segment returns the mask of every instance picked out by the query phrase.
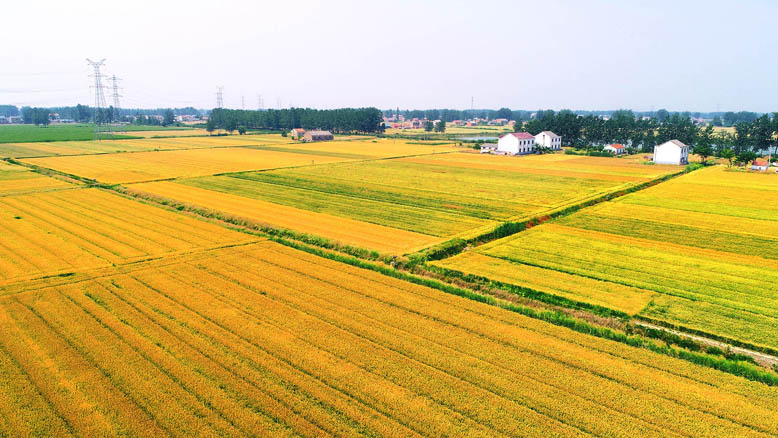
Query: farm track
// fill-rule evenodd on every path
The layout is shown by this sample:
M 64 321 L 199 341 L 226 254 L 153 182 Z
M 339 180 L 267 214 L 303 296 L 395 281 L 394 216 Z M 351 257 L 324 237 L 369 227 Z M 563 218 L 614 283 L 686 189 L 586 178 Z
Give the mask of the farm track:
M 644 327 L 650 328 L 656 330 L 660 330 L 696 341 L 704 345 L 716 347 L 724 350 L 728 350 L 734 353 L 741 354 L 752 357 L 756 361 L 767 368 L 772 368 L 778 366 L 778 356 L 742 347 L 718 340 L 700 335 L 686 332 L 643 321 L 639 319 L 633 319 L 631 323 Z

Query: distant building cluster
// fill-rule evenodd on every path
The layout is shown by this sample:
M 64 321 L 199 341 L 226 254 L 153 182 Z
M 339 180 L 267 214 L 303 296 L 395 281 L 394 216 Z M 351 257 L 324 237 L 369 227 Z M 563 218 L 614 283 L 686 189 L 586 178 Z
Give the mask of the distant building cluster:
M 0 116 L 0 125 L 3 124 L 22 124 L 23 120 L 21 116 Z
M 390 117 L 383 118 L 385 128 L 398 129 L 420 129 L 424 127 L 424 123 L 430 121 L 436 126 L 441 120 L 433 120 L 416 118 L 406 119 L 402 114 Z M 452 126 L 464 126 L 468 127 L 485 126 L 502 126 L 511 125 L 516 122 L 504 118 L 496 119 L 474 118 L 467 120 L 455 120 L 446 123 Z

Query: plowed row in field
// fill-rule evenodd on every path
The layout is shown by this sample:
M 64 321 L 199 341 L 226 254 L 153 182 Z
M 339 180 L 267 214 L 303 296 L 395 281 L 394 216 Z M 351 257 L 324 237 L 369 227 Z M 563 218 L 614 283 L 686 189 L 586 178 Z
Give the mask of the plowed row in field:
M 24 195 L 0 197 L 0 285 L 25 278 L 66 273 L 80 270 L 131 262 L 157 256 L 253 240 L 250 236 L 134 201 L 96 189 L 75 189 Z
M 778 393 L 774 388 L 617 343 L 591 337 L 498 309 L 282 247 L 268 242 L 207 252 L 172 264 L 144 263 L 125 273 L 0 297 L 0 417 L 3 430 L 13 436 L 49 435 L 236 436 L 529 436 L 769 436 L 778 434 Z

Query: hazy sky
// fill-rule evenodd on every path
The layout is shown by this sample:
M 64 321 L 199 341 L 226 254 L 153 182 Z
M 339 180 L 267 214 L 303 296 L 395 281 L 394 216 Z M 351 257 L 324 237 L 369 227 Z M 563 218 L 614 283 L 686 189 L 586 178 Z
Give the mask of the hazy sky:
M 472 95 L 476 108 L 551 109 L 660 109 L 702 111 L 729 110 L 778 111 L 778 1 L 602 1 L 403 1 L 176 1 L 64 1 L 16 0 L 3 2 L 0 17 L 4 38 L 0 47 L 0 104 L 51 106 L 94 103 L 86 58 L 107 58 L 105 72 L 122 78 L 122 107 L 215 106 L 216 85 L 223 85 L 225 107 L 240 108 L 242 95 L 247 109 L 257 108 L 260 93 L 266 108 L 304 106 L 321 108 L 368 106 L 383 108 L 469 108 Z

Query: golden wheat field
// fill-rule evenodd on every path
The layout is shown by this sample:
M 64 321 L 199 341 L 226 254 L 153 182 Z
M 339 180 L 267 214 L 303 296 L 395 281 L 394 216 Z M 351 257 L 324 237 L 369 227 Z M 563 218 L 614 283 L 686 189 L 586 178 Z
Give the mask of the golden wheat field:
M 266 242 L 261 242 L 135 264 L 84 282 L 57 277 L 18 285 L 11 291 L 0 289 L 0 371 L 0 423 L 9 436 L 247 436 L 573 436 L 771 436 L 778 433 L 778 392 L 763 385 L 621 344 L 597 339 L 508 312 Z
M 374 152 L 371 148 L 372 142 L 294 144 L 270 147 L 274 151 L 285 150 L 296 153 L 314 153 L 339 154 L 345 162 L 187 179 L 183 178 L 161 184 L 133 185 L 132 189 L 249 220 L 255 223 L 311 234 L 349 245 L 394 254 L 409 253 L 453 237 L 464 237 L 488 232 L 503 222 L 529 218 L 648 182 L 680 170 L 672 166 L 649 166 L 608 158 L 551 155 L 520 157 L 489 156 L 436 149 L 433 155 L 431 145 L 395 145 L 392 140 L 384 140 Z M 365 154 L 396 153 L 416 152 L 411 156 L 400 156 L 390 160 L 371 159 Z M 356 159 L 353 152 L 360 152 L 363 159 Z
M 60 275 L 82 270 L 135 262 L 167 254 L 181 253 L 204 247 L 213 247 L 252 240 L 252 237 L 134 201 L 97 189 L 76 189 L 0 197 L 0 284 L 7 284 L 22 278 L 31 278 L 46 275 Z
M 43 175 L 31 171 L 26 167 L 10 164 L 0 161 L 0 197 L 4 196 L 44 191 L 57 190 L 75 187 L 76 186 L 68 182 Z
M 451 269 L 485 276 L 509 283 L 525 285 L 543 291 L 747 343 L 778 348 L 778 299 L 774 285 L 778 283 L 778 175 L 729 170 L 724 167 L 713 167 L 697 171 L 606 203 L 588 208 L 550 223 L 479 247 L 476 254 L 464 254 L 435 263 Z M 550 281 L 560 276 L 564 281 Z
M 401 253 L 433 244 L 439 241 L 436 237 L 364 222 L 341 218 L 335 216 L 233 195 L 226 193 L 221 193 L 171 182 L 153 182 L 129 186 L 131 191 L 145 195 L 151 195 L 189 205 L 206 208 L 219 213 L 224 217 L 248 221 L 255 224 L 282 228 L 322 237 L 340 243 L 365 248 L 374 249 L 381 252 Z
M 244 148 L 217 148 L 213 149 L 195 149 L 180 151 L 166 151 L 111 154 L 24 159 L 25 163 L 56 170 L 65 173 L 107 183 L 125 183 L 149 181 L 182 177 L 191 177 L 230 172 L 308 165 L 341 161 L 341 158 L 324 156 L 311 157 L 310 155 Z

